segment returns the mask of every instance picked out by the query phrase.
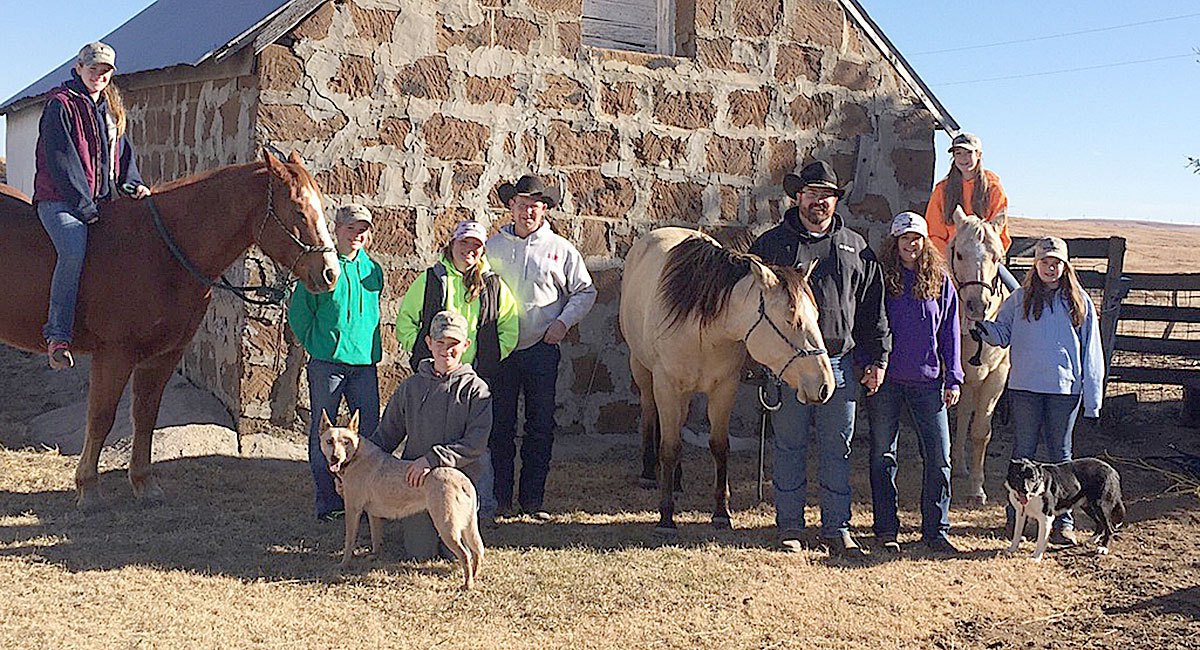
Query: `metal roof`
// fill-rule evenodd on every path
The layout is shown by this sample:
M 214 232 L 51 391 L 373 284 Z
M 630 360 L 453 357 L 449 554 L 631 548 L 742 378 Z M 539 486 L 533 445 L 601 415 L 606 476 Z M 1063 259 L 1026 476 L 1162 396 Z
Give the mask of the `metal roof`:
M 320 2 L 296 0 L 158 0 L 111 33 L 99 39 L 114 47 L 117 53 L 118 74 L 125 75 L 181 65 L 196 66 L 210 59 L 217 58 L 241 48 L 251 42 L 251 37 L 259 32 L 291 5 L 298 4 L 317 6 Z M 74 57 L 0 104 L 0 113 L 5 113 L 22 101 L 40 96 L 69 78 L 74 61 Z

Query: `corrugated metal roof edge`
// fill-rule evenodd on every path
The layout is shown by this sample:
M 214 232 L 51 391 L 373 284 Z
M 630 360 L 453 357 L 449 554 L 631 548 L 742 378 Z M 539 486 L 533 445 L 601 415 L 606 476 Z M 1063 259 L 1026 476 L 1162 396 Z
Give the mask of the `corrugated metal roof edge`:
M 173 66 L 141 69 L 118 75 L 122 77 L 183 66 L 197 67 L 209 60 L 219 60 L 239 51 L 249 44 L 254 44 L 256 54 L 296 26 L 314 10 L 328 0 L 291 0 L 228 42 L 211 50 L 192 63 L 183 62 Z M 39 83 L 40 78 L 0 105 L 0 115 L 23 109 L 32 103 L 37 103 L 45 96 L 45 92 L 34 95 L 26 95 L 27 91 Z M 257 37 L 267 33 L 277 34 L 268 41 Z

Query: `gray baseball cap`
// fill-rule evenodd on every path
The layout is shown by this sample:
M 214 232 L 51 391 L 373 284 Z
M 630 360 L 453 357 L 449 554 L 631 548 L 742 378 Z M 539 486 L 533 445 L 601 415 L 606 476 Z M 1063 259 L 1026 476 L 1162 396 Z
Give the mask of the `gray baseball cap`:
M 1069 261 L 1068 247 L 1066 243 L 1063 239 L 1052 236 L 1039 239 L 1036 243 L 1035 248 L 1035 261 L 1043 259 L 1047 257 L 1054 257 L 1065 262 Z
M 464 341 L 468 338 L 466 318 L 457 312 L 448 310 L 444 310 L 435 314 L 431 321 L 429 336 L 435 340 L 449 337 L 459 341 Z
M 972 133 L 960 132 L 953 140 L 948 152 L 951 153 L 958 148 L 976 152 L 982 152 L 982 146 L 980 138 Z
M 351 203 L 341 207 L 336 211 L 335 218 L 335 224 L 349 223 L 359 221 L 364 221 L 369 224 L 373 224 L 373 216 L 369 209 L 361 204 Z
M 88 44 L 82 47 L 77 56 L 77 62 L 85 66 L 95 64 L 106 64 L 115 68 L 115 50 L 110 46 L 102 42 L 97 41 Z

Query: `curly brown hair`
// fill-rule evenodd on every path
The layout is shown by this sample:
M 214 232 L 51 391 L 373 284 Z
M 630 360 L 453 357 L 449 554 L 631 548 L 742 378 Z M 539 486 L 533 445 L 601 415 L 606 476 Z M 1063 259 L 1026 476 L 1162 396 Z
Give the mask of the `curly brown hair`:
M 914 297 L 919 300 L 931 300 L 939 297 L 946 272 L 946 262 L 931 240 L 927 238 L 920 257 L 916 260 L 915 279 L 912 292 Z M 903 292 L 902 264 L 899 258 L 898 237 L 889 236 L 885 238 L 879 257 L 886 289 L 891 296 L 900 296 Z
M 1055 292 L 1061 293 L 1069 309 L 1069 314 L 1073 327 L 1082 326 L 1086 311 L 1080 282 L 1070 262 L 1064 261 L 1064 271 L 1059 280 L 1057 289 L 1050 289 L 1041 279 L 1035 266 L 1027 271 L 1023 284 L 1024 291 L 1023 302 L 1023 314 L 1026 321 L 1040 320 L 1044 307 L 1052 301 Z

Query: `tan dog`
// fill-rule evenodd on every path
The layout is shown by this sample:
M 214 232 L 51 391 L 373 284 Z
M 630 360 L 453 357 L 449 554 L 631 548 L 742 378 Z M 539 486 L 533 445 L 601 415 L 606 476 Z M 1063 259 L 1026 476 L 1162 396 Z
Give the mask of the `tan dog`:
M 469 478 L 457 469 L 444 467 L 434 468 L 426 475 L 422 488 L 411 487 L 405 479 L 410 462 L 395 458 L 358 434 L 358 412 L 354 413 L 347 427 L 334 427 L 323 412 L 320 433 L 320 444 L 331 473 L 340 481 L 345 505 L 345 544 L 341 566 L 347 566 L 353 554 L 361 515 L 364 511 L 368 513 L 373 555 L 381 553 L 383 520 L 404 518 L 427 510 L 440 537 L 462 564 L 465 576 L 464 589 L 472 588 L 484 551 L 476 514 L 477 494 Z

